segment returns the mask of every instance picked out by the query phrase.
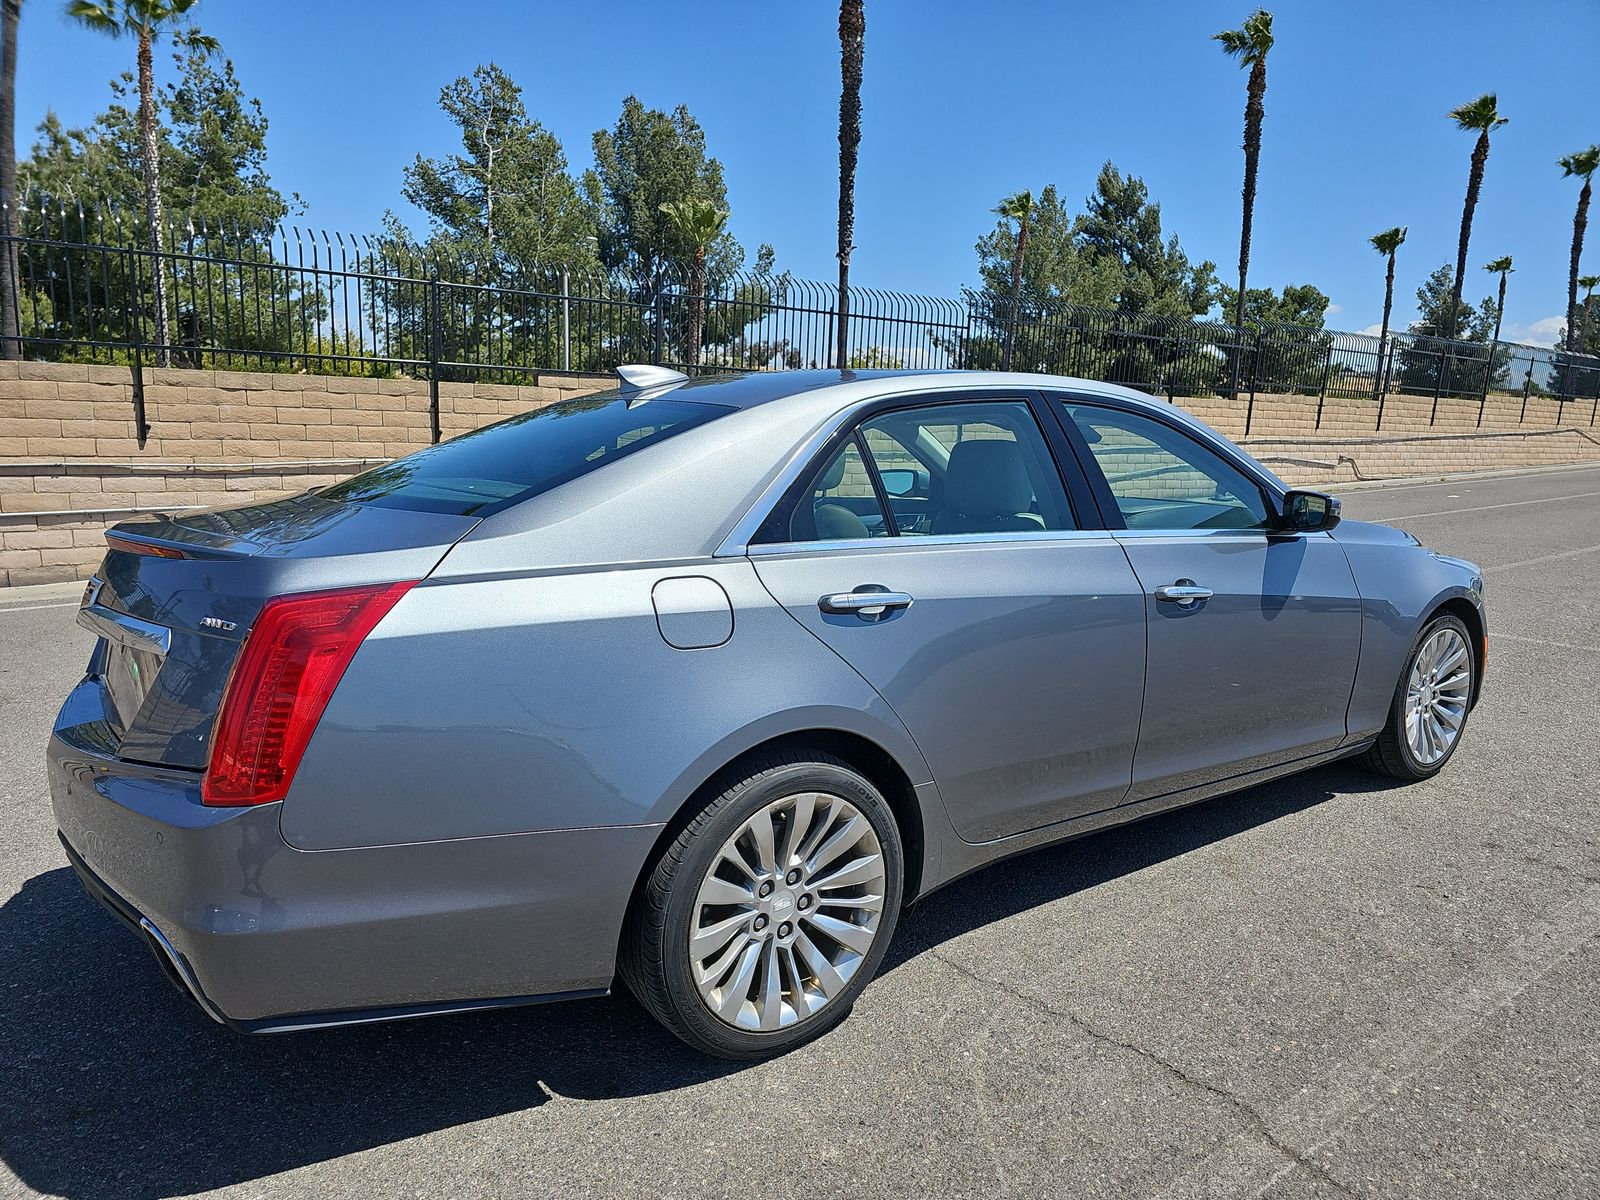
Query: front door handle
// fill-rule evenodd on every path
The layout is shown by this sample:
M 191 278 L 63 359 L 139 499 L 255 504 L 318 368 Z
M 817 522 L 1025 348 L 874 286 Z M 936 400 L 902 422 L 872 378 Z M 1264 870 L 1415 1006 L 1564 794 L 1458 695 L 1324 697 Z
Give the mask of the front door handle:
M 850 592 L 829 594 L 818 598 L 818 607 L 822 612 L 832 614 L 853 614 L 865 620 L 872 621 L 881 619 L 894 609 L 910 608 L 914 598 L 907 593 L 889 590 L 881 585 L 870 584 L 860 586 Z
M 1154 595 L 1157 601 L 1175 603 L 1182 607 L 1190 607 L 1201 601 L 1209 599 L 1215 594 L 1211 589 L 1196 585 L 1192 579 L 1180 579 L 1176 583 L 1155 588 Z

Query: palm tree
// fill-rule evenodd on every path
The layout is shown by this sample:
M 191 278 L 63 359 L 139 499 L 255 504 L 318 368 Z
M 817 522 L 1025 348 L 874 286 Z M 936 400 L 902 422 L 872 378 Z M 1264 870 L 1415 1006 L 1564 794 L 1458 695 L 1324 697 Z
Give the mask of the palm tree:
M 689 198 L 662 204 L 660 210 L 690 251 L 689 296 L 690 302 L 689 323 L 683 360 L 692 367 L 698 362 L 704 324 L 706 297 L 705 261 L 709 248 L 724 231 L 729 213 L 704 198 Z
M 1591 274 L 1579 278 L 1577 282 L 1585 291 L 1581 312 L 1579 335 L 1574 344 L 1579 353 L 1585 353 L 1591 330 L 1590 323 L 1593 318 L 1593 294 L 1595 289 L 1600 286 L 1600 275 Z
M 19 283 L 17 244 L 10 240 L 19 230 L 15 218 L 18 200 L 15 142 L 15 95 L 18 30 L 21 0 L 0 0 L 0 85 L 0 237 L 6 238 L 0 258 L 0 359 L 20 358 Z
M 1496 310 L 1496 323 L 1492 342 L 1497 345 L 1499 341 L 1504 311 L 1508 276 L 1514 270 L 1512 257 L 1507 255 L 1484 264 L 1484 269 L 1488 272 L 1499 275 L 1499 283 Z
M 1394 227 L 1373 236 L 1370 241 L 1374 249 L 1387 257 L 1386 288 L 1381 327 L 1374 392 L 1375 399 L 1381 396 L 1384 378 L 1385 354 L 1392 306 L 1397 249 L 1405 242 L 1408 227 Z
M 1479 196 L 1489 149 L 1489 133 L 1508 122 L 1498 113 L 1496 94 L 1486 93 L 1475 100 L 1451 111 L 1448 115 L 1462 131 L 1478 131 L 1471 159 L 1469 177 L 1458 241 L 1458 256 L 1454 275 L 1450 308 L 1447 319 L 1446 336 L 1451 338 L 1455 336 L 1464 280 L 1472 220 Z
M 1238 59 L 1241 67 L 1249 66 L 1243 147 L 1245 155 L 1245 170 L 1242 194 L 1242 212 L 1238 290 L 1233 324 L 1237 330 L 1243 326 L 1246 285 L 1251 239 L 1266 85 L 1266 58 L 1274 43 L 1271 13 L 1259 8 L 1236 30 L 1226 30 L 1213 35 L 1228 56 Z
M 153 44 L 196 4 L 199 0 L 70 0 L 66 14 L 88 28 L 115 38 L 129 33 L 137 38 L 137 70 L 139 93 L 138 121 L 141 140 L 141 172 L 145 198 L 148 249 L 152 257 L 151 267 L 158 366 L 169 365 L 171 336 L 161 255 L 163 247 L 158 130 L 153 75 Z M 215 49 L 218 43 L 192 29 L 171 35 L 189 45 Z
M 1580 262 L 1587 221 L 1587 213 L 1591 197 L 1592 177 L 1600 166 L 1600 145 L 1591 145 L 1588 149 L 1561 158 L 1558 163 L 1563 169 L 1563 177 L 1580 177 L 1583 181 L 1574 218 L 1573 235 L 1570 253 L 1567 307 L 1567 345 L 1570 350 L 1581 345 L 1576 339 L 1578 325 L 1577 296 Z
M 839 23 L 841 55 L 841 95 L 839 113 L 840 176 L 839 185 L 838 243 L 839 283 L 836 364 L 841 370 L 848 362 L 849 269 L 853 241 L 856 166 L 861 133 L 860 93 L 863 74 L 865 19 L 863 0 L 841 0 Z
M 1013 351 L 1019 314 L 1023 266 L 1033 202 L 1031 190 L 1023 190 L 1006 197 L 993 211 L 1003 217 L 1017 222 L 1018 230 L 1013 259 L 1010 298 L 1009 327 L 1002 363 L 1003 369 L 1010 370 L 1013 362 Z

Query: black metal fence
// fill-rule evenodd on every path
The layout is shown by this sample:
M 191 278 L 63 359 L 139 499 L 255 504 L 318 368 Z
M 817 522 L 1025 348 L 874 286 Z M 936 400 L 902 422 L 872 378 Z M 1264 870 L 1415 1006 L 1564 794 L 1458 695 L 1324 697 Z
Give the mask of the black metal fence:
M 294 228 L 262 233 L 185 221 L 171 224 L 161 254 L 147 249 L 135 223 L 97 212 L 61 208 L 24 213 L 17 236 L 0 237 L 0 251 L 16 255 L 21 355 L 31 359 L 125 363 L 133 368 L 141 431 L 144 366 L 412 376 L 429 380 L 523 380 L 540 373 L 605 371 L 622 362 L 645 361 L 700 371 L 743 371 L 834 365 L 836 288 L 783 275 L 733 275 L 692 294 L 681 275 L 575 272 L 557 267 L 507 268 L 433 257 L 391 242 Z M 1318 418 L 1329 398 L 1366 398 L 1380 408 L 1393 393 L 1432 397 L 1435 418 L 1442 398 L 1478 400 L 1480 422 L 1489 395 L 1521 396 L 1523 420 L 1532 396 L 1554 398 L 1558 423 L 1595 424 L 1600 402 L 1600 359 L 1514 343 L 1483 344 L 1392 333 L 1388 338 L 1276 324 L 1247 327 L 1059 305 L 995 320 L 993 303 L 971 294 L 955 299 L 852 288 L 848 367 L 989 368 L 1000 366 L 1008 339 L 1015 369 L 1106 380 L 1174 398 L 1185 396 L 1291 394 L 1318 398 Z M 156 274 L 164 283 L 166 320 L 156 319 Z

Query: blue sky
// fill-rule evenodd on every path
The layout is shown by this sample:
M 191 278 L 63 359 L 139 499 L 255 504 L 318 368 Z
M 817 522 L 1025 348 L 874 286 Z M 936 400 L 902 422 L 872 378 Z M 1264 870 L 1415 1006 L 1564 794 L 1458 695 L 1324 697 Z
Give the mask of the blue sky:
M 522 85 L 528 109 L 561 139 L 575 167 L 588 166 L 592 131 L 612 123 L 627 92 L 657 107 L 687 103 L 726 169 L 734 231 L 748 246 L 771 241 L 782 265 L 804 276 L 832 276 L 837 177 L 837 7 L 826 0 L 664 2 L 459 0 L 449 5 L 408 0 L 203 0 L 196 11 L 270 117 L 270 169 L 277 186 L 305 197 L 309 224 L 369 232 L 389 207 L 414 220 L 399 194 L 402 168 L 416 154 L 450 150 L 452 131 L 436 108 L 439 87 L 483 61 L 495 59 Z M 1492 89 L 1512 122 L 1496 135 L 1472 239 L 1470 295 L 1493 290 L 1479 264 L 1509 252 L 1518 262 L 1507 304 L 1507 334 L 1549 342 L 1562 311 L 1576 186 L 1553 165 L 1558 157 L 1600 139 L 1594 51 L 1600 46 L 1600 5 L 1593 0 L 1453 1 L 1286 0 L 1277 5 L 1250 282 L 1257 285 L 1314 282 L 1334 299 L 1329 325 L 1360 330 L 1381 316 L 1383 265 L 1366 238 L 1396 223 L 1410 226 L 1397 278 L 1397 323 L 1410 318 L 1416 284 L 1454 253 L 1471 140 L 1443 118 L 1448 109 Z M 869 0 L 855 279 L 869 285 L 948 295 L 975 276 L 974 240 L 993 223 L 988 210 L 1008 191 L 1055 182 L 1076 204 L 1106 158 L 1145 178 L 1191 257 L 1214 259 L 1224 279 L 1236 273 L 1244 74 L 1207 38 L 1248 15 L 1248 0 L 1126 0 L 1122 4 Z M 19 151 L 48 107 L 77 124 L 105 107 L 108 78 L 132 63 L 133 47 L 87 34 L 62 17 L 63 0 L 27 0 L 19 43 Z M 1584 270 L 1600 265 L 1600 232 L 1594 234 Z

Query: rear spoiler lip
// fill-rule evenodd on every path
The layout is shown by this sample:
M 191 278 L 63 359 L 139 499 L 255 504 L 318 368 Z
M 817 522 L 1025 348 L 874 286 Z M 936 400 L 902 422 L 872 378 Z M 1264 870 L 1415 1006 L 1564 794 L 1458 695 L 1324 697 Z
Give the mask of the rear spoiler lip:
M 116 546 L 110 545 L 109 539 L 113 537 L 120 541 L 138 546 L 146 546 L 180 552 L 184 558 L 230 560 L 253 557 L 249 551 L 237 551 L 180 539 L 133 532 L 123 523 L 108 528 L 105 532 L 111 550 L 118 550 Z

